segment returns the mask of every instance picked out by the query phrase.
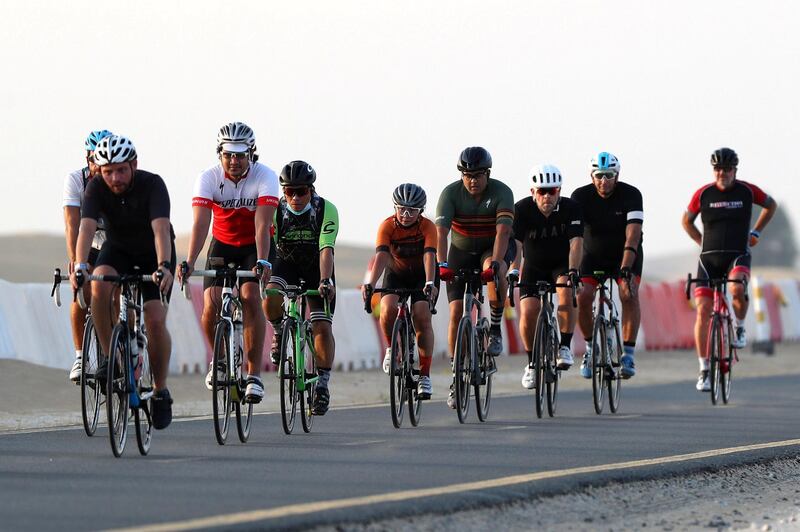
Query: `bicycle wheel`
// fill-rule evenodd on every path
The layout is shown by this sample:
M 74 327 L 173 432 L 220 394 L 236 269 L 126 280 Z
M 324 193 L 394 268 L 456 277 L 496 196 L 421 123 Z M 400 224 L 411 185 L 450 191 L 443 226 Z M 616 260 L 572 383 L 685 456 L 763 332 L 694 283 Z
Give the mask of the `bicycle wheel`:
M 137 387 L 140 400 L 139 407 L 133 409 L 137 440 L 137 444 L 140 454 L 147 455 L 151 444 L 153 427 L 152 426 L 152 418 L 149 406 L 149 400 L 153 393 L 154 389 L 154 381 L 151 366 L 149 360 L 149 355 L 144 345 L 138 357 L 140 366 L 134 369 L 134 378 L 137 383 Z
M 99 417 L 99 407 L 101 403 L 101 392 L 96 373 L 100 356 L 99 343 L 91 315 L 86 318 L 82 347 L 82 371 L 80 380 L 81 396 L 81 409 L 84 429 L 88 437 L 95 433 Z
M 407 352 L 408 346 L 408 341 L 407 322 L 403 319 L 396 319 L 393 325 L 391 341 L 391 358 L 389 375 L 390 407 L 392 422 L 395 428 L 400 428 L 402 424 L 404 413 L 404 407 L 407 397 L 406 390 L 407 366 L 408 356 Z
M 280 345 L 281 361 L 278 369 L 280 384 L 281 415 L 283 430 L 287 435 L 292 433 L 296 419 L 297 407 L 300 397 L 296 390 L 296 373 L 295 368 L 296 358 L 295 354 L 296 322 L 288 317 L 283 323 L 281 330 L 281 340 Z
M 109 433 L 112 451 L 115 457 L 120 457 L 124 451 L 127 437 L 127 431 L 129 415 L 129 390 L 131 381 L 128 360 L 128 331 L 124 325 L 118 323 L 113 329 L 109 352 L 108 369 L 106 380 L 106 399 Z
M 728 404 L 730 398 L 732 382 L 732 370 L 734 363 L 735 351 L 733 347 L 730 343 L 734 333 L 732 324 L 729 320 L 725 329 L 726 333 L 722 343 L 726 355 L 721 361 L 721 374 L 720 378 L 721 390 L 721 394 L 724 404 Z
M 554 417 L 556 412 L 558 387 L 559 381 L 559 371 L 557 368 L 557 355 L 559 348 L 559 343 L 555 331 L 554 325 L 552 322 L 549 327 L 548 343 L 546 351 L 547 355 L 546 359 L 545 372 L 547 407 L 549 417 Z
M 606 330 L 607 338 L 611 338 L 612 341 L 611 352 L 609 353 L 611 368 L 605 376 L 607 384 L 609 405 L 611 413 L 617 413 L 619 406 L 622 379 L 620 374 L 621 368 L 621 359 L 623 351 L 619 321 L 614 319 L 613 325 L 609 325 Z
M 488 321 L 484 318 L 481 326 L 477 329 L 475 354 L 476 352 L 476 372 L 474 386 L 474 392 L 476 404 L 476 410 L 478 417 L 481 422 L 485 422 L 488 418 L 491 397 L 492 377 L 492 373 L 489 371 L 493 362 L 492 357 L 487 353 L 488 341 L 488 332 L 489 326 Z
M 719 402 L 720 383 L 720 377 L 721 369 L 720 365 L 722 350 L 722 325 L 718 316 L 713 316 L 710 323 L 708 344 L 707 349 L 707 355 L 709 362 L 709 373 L 711 402 L 714 406 Z
M 301 422 L 304 432 L 309 433 L 312 427 L 313 421 L 313 408 L 315 397 L 315 384 L 306 382 L 305 390 L 301 396 Z M 314 353 L 307 353 L 305 347 L 306 343 L 313 343 L 313 338 L 310 323 L 304 322 L 306 329 L 305 339 L 301 346 L 304 356 L 304 377 L 306 381 L 317 376 L 316 369 L 316 363 Z
M 608 359 L 605 318 L 597 315 L 594 322 L 592 340 L 592 354 L 591 359 L 593 402 L 595 411 L 598 415 L 602 414 L 604 406 L 604 398 L 606 387 L 606 364 Z
M 456 407 L 458 418 L 460 423 L 466 422 L 469 406 L 470 387 L 472 368 L 472 351 L 474 347 L 473 334 L 474 336 L 473 325 L 469 317 L 465 316 L 461 320 L 458 327 L 454 357 L 455 359 L 454 376 Z
M 248 441 L 251 430 L 253 418 L 253 403 L 248 402 L 244 402 L 246 386 L 242 371 L 243 357 L 242 346 L 243 339 L 240 335 L 237 341 L 237 353 L 234 358 L 235 370 L 235 377 L 238 395 L 239 400 L 234 402 L 237 431 L 240 442 L 245 443 Z
M 536 415 L 540 419 L 543 414 L 544 405 L 545 375 L 544 369 L 547 346 L 548 325 L 544 317 L 544 313 L 540 312 L 537 322 L 532 355 L 535 378 L 534 398 Z
M 417 380 L 414 379 L 415 374 L 418 380 L 420 376 L 420 370 L 413 367 L 415 359 L 418 365 L 421 362 L 420 355 L 417 349 L 413 346 L 417 345 L 415 340 L 416 334 L 413 325 L 409 333 L 409 339 L 408 343 L 411 347 L 412 351 L 409 353 L 410 357 L 406 363 L 408 368 L 407 375 L 406 387 L 408 398 L 409 419 L 413 427 L 418 426 L 421 415 L 422 400 L 418 396 Z
M 229 343 L 231 331 L 230 325 L 226 320 L 221 320 L 216 324 L 212 365 L 213 369 L 212 376 L 212 406 L 215 438 L 219 445 L 225 445 L 229 429 L 232 406 L 229 378 L 230 373 L 229 362 Z

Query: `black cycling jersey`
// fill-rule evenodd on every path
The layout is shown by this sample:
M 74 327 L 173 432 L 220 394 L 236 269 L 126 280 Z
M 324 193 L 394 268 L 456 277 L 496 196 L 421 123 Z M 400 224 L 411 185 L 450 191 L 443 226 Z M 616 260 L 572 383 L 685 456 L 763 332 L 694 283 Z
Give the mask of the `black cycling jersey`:
M 165 184 L 162 178 L 155 174 L 141 170 L 136 170 L 130 188 L 120 195 L 113 193 L 101 177 L 90 180 L 87 186 L 81 212 L 81 217 L 97 220 L 101 217 L 105 220 L 107 242 L 113 242 L 114 247 L 124 249 L 131 255 L 146 255 L 154 252 L 155 241 L 151 223 L 153 219 L 170 217 L 170 198 Z M 170 224 L 170 237 L 174 240 L 174 232 Z
M 569 198 L 561 197 L 554 211 L 547 218 L 542 214 L 532 197 L 528 197 L 516 202 L 513 229 L 514 238 L 523 243 L 524 269 L 529 268 L 541 270 L 549 270 L 568 264 L 570 245 L 570 239 L 577 237 L 582 237 L 584 232 L 583 221 L 580 205 L 575 201 Z
M 613 192 L 609 198 L 601 197 L 592 183 L 575 190 L 570 197 L 580 204 L 583 213 L 585 229 L 584 234 L 584 256 L 589 259 L 594 259 L 600 262 L 619 266 L 624 252 L 627 225 L 632 223 L 643 224 L 643 203 L 640 190 L 624 182 L 617 182 Z M 638 247 L 638 255 L 642 254 L 642 237 Z

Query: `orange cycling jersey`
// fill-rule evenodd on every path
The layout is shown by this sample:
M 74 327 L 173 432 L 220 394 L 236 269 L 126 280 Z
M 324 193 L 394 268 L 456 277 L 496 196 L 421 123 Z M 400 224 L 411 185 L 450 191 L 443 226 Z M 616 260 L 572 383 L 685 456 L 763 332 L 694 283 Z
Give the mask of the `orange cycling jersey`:
M 383 221 L 379 227 L 376 245 L 376 252 L 389 252 L 393 258 L 389 268 L 393 273 L 400 275 L 424 275 L 424 268 L 423 257 L 426 252 L 436 253 L 437 235 L 435 225 L 428 219 L 422 216 L 412 226 L 404 227 L 398 223 L 395 216 L 390 216 Z

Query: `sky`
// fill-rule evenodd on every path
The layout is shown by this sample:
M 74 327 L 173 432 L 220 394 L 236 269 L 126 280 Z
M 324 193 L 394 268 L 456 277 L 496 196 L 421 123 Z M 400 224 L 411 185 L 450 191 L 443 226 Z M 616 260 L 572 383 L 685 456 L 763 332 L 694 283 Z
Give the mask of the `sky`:
M 664 255 L 695 249 L 679 224 L 693 191 L 712 179 L 709 155 L 716 148 L 729 145 L 740 154 L 739 178 L 756 183 L 777 199 L 797 228 L 800 218 L 794 162 L 800 131 L 800 33 L 796 29 L 800 9 L 792 1 L 514 1 L 454 0 L 386 2 L 354 1 L 220 1 L 198 0 L 117 2 L 2 0 L 0 4 L 0 64 L 5 80 L 0 86 L 0 159 L 5 167 L 1 179 L 10 200 L 0 216 L 0 235 L 21 232 L 63 233 L 62 194 L 64 176 L 83 164 L 83 139 L 91 129 L 108 129 L 133 139 L 139 154 L 139 167 L 163 176 L 171 193 L 173 226 L 179 235 L 190 232 L 192 187 L 200 172 L 215 163 L 216 132 L 225 122 L 244 121 L 254 129 L 262 161 L 277 172 L 289 161 L 302 158 L 317 168 L 317 191 L 339 207 L 341 243 L 372 245 L 380 221 L 392 213 L 391 192 L 399 183 L 414 182 L 426 188 L 431 218 L 441 189 L 458 177 L 456 161 L 465 146 L 484 145 L 494 157 L 492 176 L 509 184 L 518 200 L 529 193 L 528 170 L 536 163 L 556 164 L 564 176 L 564 194 L 589 182 L 588 161 L 598 151 L 611 151 L 621 160 L 621 178 L 643 192 L 645 254 Z

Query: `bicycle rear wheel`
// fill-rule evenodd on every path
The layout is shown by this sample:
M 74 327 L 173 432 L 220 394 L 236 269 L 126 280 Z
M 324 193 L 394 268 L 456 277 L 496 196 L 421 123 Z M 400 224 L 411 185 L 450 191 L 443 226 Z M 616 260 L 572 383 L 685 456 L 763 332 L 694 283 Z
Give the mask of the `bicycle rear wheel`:
M 735 352 L 734 348 L 730 343 L 734 333 L 730 320 L 725 329 L 726 333 L 722 345 L 725 349 L 726 356 L 723 357 L 720 364 L 721 370 L 720 385 L 721 383 L 721 394 L 724 404 L 728 404 L 730 398 L 732 382 L 732 369 L 734 364 Z
M 149 406 L 149 400 L 153 393 L 154 389 L 154 381 L 148 353 L 146 347 L 143 346 L 142 350 L 139 354 L 139 367 L 134 370 L 134 376 L 137 386 L 140 402 L 139 406 L 134 409 L 134 419 L 135 423 L 138 449 L 141 455 L 147 455 L 151 446 L 153 426 L 152 425 L 152 418 Z
M 484 323 L 477 329 L 476 340 L 476 356 L 475 358 L 477 367 L 475 373 L 474 392 L 476 404 L 476 410 L 478 417 L 481 422 L 485 422 L 488 418 L 491 397 L 492 379 L 492 374 L 490 370 L 493 363 L 492 357 L 487 353 L 488 341 L 488 331 L 489 327 L 488 320 L 483 319 Z
M 216 326 L 213 356 L 212 391 L 212 406 L 215 438 L 219 445 L 225 445 L 229 429 L 232 404 L 229 379 L 230 372 L 229 363 L 229 343 L 231 331 L 229 323 L 221 319 Z
M 102 356 L 99 347 L 99 343 L 91 315 L 86 318 L 82 347 L 82 371 L 80 380 L 81 396 L 81 409 L 84 429 L 88 437 L 95 433 L 99 417 L 99 407 L 101 403 L 101 392 L 99 382 L 97 378 L 97 370 L 100 356 Z
M 547 399 L 547 408 L 549 417 L 554 417 L 556 412 L 559 377 L 560 372 L 557 368 L 557 356 L 559 345 L 553 324 L 548 327 L 549 339 L 546 351 L 547 355 L 545 370 L 546 393 Z
M 124 451 L 126 442 L 129 414 L 129 394 L 131 380 L 128 353 L 128 332 L 125 326 L 118 323 L 113 329 L 109 352 L 108 369 L 106 380 L 106 399 L 109 433 L 112 451 L 115 457 L 120 457 Z
M 304 432 L 310 433 L 313 423 L 313 407 L 315 399 L 316 384 L 306 382 L 312 378 L 317 377 L 316 364 L 314 353 L 306 353 L 305 344 L 313 342 L 313 336 L 310 324 L 307 320 L 304 324 L 306 328 L 305 340 L 301 345 L 302 351 L 303 349 L 305 389 L 301 397 L 301 422 Z
M 296 373 L 295 368 L 296 360 L 295 351 L 296 323 L 293 319 L 287 318 L 283 323 L 281 331 L 281 339 L 280 348 L 281 358 L 278 372 L 280 383 L 281 416 L 283 429 L 287 435 L 292 433 L 294 427 L 299 399 L 299 394 L 296 390 Z
M 709 336 L 707 350 L 707 355 L 709 362 L 709 373 L 711 402 L 714 406 L 718 403 L 720 394 L 720 377 L 721 369 L 720 365 L 722 350 L 722 324 L 719 317 L 715 315 L 712 317 L 709 328 Z
M 610 336 L 612 341 L 611 352 L 609 353 L 611 368 L 608 368 L 605 376 L 607 382 L 609 406 L 612 413 L 617 413 L 619 406 L 622 379 L 621 376 L 621 359 L 623 351 L 619 321 L 614 320 L 613 325 L 609 325 L 606 330 L 607 338 Z
M 595 411 L 598 415 L 602 414 L 604 406 L 604 397 L 607 386 L 605 381 L 608 377 L 606 373 L 606 366 L 609 356 L 607 352 L 607 344 L 605 318 L 597 316 L 594 322 L 592 340 L 592 353 L 591 360 L 592 380 L 593 402 Z
M 408 364 L 407 342 L 408 334 L 406 321 L 402 319 L 396 319 L 393 325 L 391 341 L 391 356 L 389 376 L 390 400 L 390 407 L 392 422 L 395 428 L 400 428 L 402 424 L 404 413 L 404 406 L 407 398 L 406 389 L 406 381 L 407 377 L 406 372 Z
M 540 311 L 537 321 L 532 357 L 533 366 L 535 377 L 534 397 L 536 414 L 538 418 L 542 418 L 544 409 L 545 381 L 545 371 L 544 371 L 547 346 L 547 339 L 549 326 L 544 317 L 544 313 Z
M 473 325 L 469 317 L 464 316 L 459 323 L 457 331 L 456 343 L 454 357 L 454 378 L 456 405 L 456 410 L 460 424 L 466 421 L 469 408 L 469 401 L 472 366 L 472 351 L 474 347 L 473 334 Z

